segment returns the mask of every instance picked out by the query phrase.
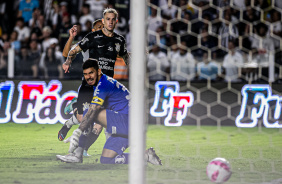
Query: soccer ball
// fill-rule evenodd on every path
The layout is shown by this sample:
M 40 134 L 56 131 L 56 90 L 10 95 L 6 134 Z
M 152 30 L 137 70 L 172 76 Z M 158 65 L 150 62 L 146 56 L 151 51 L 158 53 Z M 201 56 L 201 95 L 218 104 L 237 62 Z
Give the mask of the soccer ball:
M 212 160 L 211 160 L 207 166 L 206 171 L 208 178 L 213 182 L 217 183 L 221 183 L 225 182 L 230 178 L 231 174 L 232 174 L 230 165 L 228 161 L 226 159 L 222 158 L 216 158 Z

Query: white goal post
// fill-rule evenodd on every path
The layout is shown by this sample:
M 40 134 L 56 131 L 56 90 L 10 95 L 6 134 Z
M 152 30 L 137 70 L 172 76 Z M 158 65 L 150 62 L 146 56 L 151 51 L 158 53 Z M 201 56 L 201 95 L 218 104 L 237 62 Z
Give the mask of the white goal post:
M 146 1 L 142 0 L 132 0 L 130 7 L 130 17 L 131 51 L 130 73 L 129 78 L 129 88 L 131 93 L 129 119 L 129 144 L 130 148 L 129 169 L 129 184 L 142 184 L 146 183 L 145 174 L 145 164 L 144 160 L 145 146 L 145 110 L 145 94 L 146 96 L 145 87 L 145 80 L 146 58 L 145 54 L 146 34 Z

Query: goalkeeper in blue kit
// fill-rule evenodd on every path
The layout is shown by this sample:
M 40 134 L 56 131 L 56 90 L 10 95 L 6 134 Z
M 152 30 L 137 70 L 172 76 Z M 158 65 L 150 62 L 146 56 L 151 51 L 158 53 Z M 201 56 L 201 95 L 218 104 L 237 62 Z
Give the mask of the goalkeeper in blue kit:
M 128 164 L 129 153 L 123 153 L 128 147 L 128 121 L 129 101 L 130 93 L 126 87 L 114 79 L 102 73 L 98 66 L 97 60 L 93 59 L 88 59 L 83 65 L 83 74 L 85 79 L 93 84 L 94 92 L 92 100 L 88 110 L 85 111 L 82 121 L 78 129 L 74 130 L 73 134 L 70 139 L 70 148 L 69 150 L 70 154 L 64 156 L 60 155 L 55 156 L 61 161 L 71 163 L 79 163 L 83 162 L 83 149 L 85 146 L 85 140 L 82 139 L 86 136 L 81 136 L 94 122 L 103 126 L 111 135 L 107 140 L 104 146 L 100 160 L 101 163 L 106 164 Z M 146 150 L 145 154 L 146 161 L 155 165 L 162 165 L 161 161 L 152 147 Z

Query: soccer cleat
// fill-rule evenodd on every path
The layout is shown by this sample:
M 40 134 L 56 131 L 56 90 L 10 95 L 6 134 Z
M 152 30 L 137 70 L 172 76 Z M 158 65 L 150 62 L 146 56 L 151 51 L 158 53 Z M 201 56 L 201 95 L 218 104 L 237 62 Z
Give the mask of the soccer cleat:
M 74 153 L 71 153 L 67 155 L 62 156 L 64 155 L 56 155 L 56 157 L 57 159 L 63 161 L 61 162 L 72 163 L 82 163 L 83 161 L 82 156 L 81 158 L 77 157 Z
M 147 161 L 148 162 L 154 165 L 162 165 L 162 163 L 159 157 L 157 156 L 153 147 L 152 147 L 148 149 L 146 153 Z
M 67 127 L 66 123 L 65 123 L 58 133 L 58 139 L 59 141 L 63 141 L 67 135 L 67 134 L 70 129 L 70 128 Z
M 64 113 L 67 114 L 69 114 L 72 110 L 73 112 L 73 108 L 72 105 L 77 102 L 77 98 L 75 96 L 71 101 L 64 109 Z
M 83 156 L 87 157 L 92 156 L 88 154 L 87 151 L 88 150 L 84 150 L 83 152 Z

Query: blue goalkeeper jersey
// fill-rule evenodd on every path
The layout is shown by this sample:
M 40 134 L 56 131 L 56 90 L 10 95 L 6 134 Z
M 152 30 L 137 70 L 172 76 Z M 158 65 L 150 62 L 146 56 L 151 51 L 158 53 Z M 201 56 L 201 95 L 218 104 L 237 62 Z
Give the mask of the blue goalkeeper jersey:
M 129 97 L 130 93 L 127 88 L 116 80 L 104 74 L 103 74 L 100 79 L 95 89 L 95 86 L 94 89 L 94 94 L 92 99 L 91 104 L 97 104 L 103 106 L 103 108 L 125 114 L 128 114 L 129 106 Z

